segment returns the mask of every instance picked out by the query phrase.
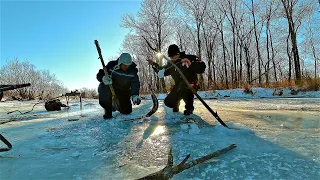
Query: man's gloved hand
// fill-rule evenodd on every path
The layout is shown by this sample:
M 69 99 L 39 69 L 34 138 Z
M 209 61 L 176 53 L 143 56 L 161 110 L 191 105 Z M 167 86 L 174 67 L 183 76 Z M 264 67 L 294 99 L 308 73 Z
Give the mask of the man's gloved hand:
M 105 76 L 107 75 L 103 76 L 102 80 L 105 85 L 111 85 L 112 84 L 112 80 L 111 76 Z
M 97 80 L 100 82 L 102 82 L 102 79 L 105 74 L 103 69 L 100 69 L 96 76 Z
M 182 64 L 182 66 L 186 66 L 188 69 L 191 64 L 190 60 L 186 58 L 185 58 L 181 60 Z
M 139 105 L 141 103 L 141 99 L 139 95 L 135 95 L 131 96 L 132 101 L 134 105 Z
M 158 76 L 159 78 L 163 78 L 164 76 L 165 69 L 163 69 L 158 72 Z

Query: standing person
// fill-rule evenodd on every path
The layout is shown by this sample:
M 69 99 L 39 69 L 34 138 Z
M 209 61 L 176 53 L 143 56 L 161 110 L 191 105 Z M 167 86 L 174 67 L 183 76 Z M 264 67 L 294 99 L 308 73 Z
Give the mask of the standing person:
M 136 67 L 136 63 L 132 62 L 132 58 L 130 54 L 126 53 L 122 53 L 118 59 L 114 61 L 110 61 L 106 66 L 109 76 L 105 75 L 103 69 L 100 69 L 96 77 L 100 83 L 98 88 L 99 98 L 99 104 L 105 109 L 104 119 L 112 118 L 112 111 L 119 110 L 120 113 L 125 114 L 130 114 L 132 111 L 132 105 L 130 100 L 130 96 L 134 105 L 140 105 L 141 99 L 139 95 L 140 85 L 138 74 L 138 70 Z M 113 86 L 116 96 L 120 103 L 120 107 L 116 107 L 112 99 L 112 94 L 109 85 Z
M 165 99 L 164 102 L 167 107 L 173 108 L 173 112 L 179 112 L 179 108 L 180 102 L 183 99 L 186 105 L 185 106 L 184 115 L 188 115 L 193 114 L 194 108 L 194 96 L 192 92 L 185 83 L 181 77 L 178 71 L 174 67 L 169 64 L 163 67 L 161 67 L 156 63 L 149 59 L 148 61 L 152 66 L 152 67 L 158 74 L 159 78 L 163 78 L 163 76 L 167 76 L 171 75 L 175 83 L 175 84 L 171 91 Z M 182 72 L 190 84 L 196 91 L 199 89 L 199 85 L 198 81 L 197 74 L 200 74 L 204 72 L 206 67 L 205 63 L 200 60 L 197 56 L 193 55 L 188 55 L 184 52 L 180 52 L 179 48 L 176 44 L 171 44 L 168 49 L 168 55 L 171 59 L 177 66 Z

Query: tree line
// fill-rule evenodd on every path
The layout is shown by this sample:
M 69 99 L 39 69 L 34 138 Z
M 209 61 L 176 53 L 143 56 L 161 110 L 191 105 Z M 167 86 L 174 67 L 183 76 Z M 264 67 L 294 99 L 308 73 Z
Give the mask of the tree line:
M 36 69 L 35 65 L 32 64 L 27 61 L 21 61 L 17 58 L 13 59 L 0 68 L 0 84 L 4 85 L 15 84 L 20 84 L 31 83 L 31 86 L 25 88 L 21 88 L 5 92 L 5 96 L 6 96 L 10 99 L 17 99 L 32 100 L 36 98 L 41 99 L 46 99 L 55 97 L 60 95 L 63 93 L 67 92 L 67 89 L 49 70 L 40 70 Z
M 165 65 L 166 61 L 154 52 L 162 52 L 166 54 L 168 46 L 173 43 L 177 44 L 183 52 L 198 55 L 207 65 L 206 73 L 199 76 L 201 90 L 229 88 L 235 88 L 247 86 L 271 86 L 285 81 L 289 83 L 301 84 L 304 79 L 319 78 L 318 66 L 320 47 L 320 21 L 319 2 L 315 0 L 143 0 L 137 14 L 123 14 L 121 26 L 131 30 L 123 42 L 121 50 L 131 53 L 139 68 L 139 72 L 143 93 L 151 90 L 165 92 L 172 83 L 172 78 L 159 79 L 145 60 L 151 58 L 161 65 Z
M 68 88 L 66 88 L 62 82 L 55 77 L 55 75 L 48 70 L 40 70 L 36 68 L 33 64 L 26 60 L 22 61 L 17 58 L 7 61 L 5 65 L 0 68 L 0 85 L 9 85 L 30 83 L 32 85 L 25 88 L 21 88 L 13 90 L 7 91 L 3 94 L 9 99 L 18 100 L 35 100 L 33 99 L 45 100 L 55 98 L 65 94 L 65 93 L 70 92 Z M 98 98 L 98 93 L 96 88 L 90 88 L 84 87 L 78 90 L 82 98 Z

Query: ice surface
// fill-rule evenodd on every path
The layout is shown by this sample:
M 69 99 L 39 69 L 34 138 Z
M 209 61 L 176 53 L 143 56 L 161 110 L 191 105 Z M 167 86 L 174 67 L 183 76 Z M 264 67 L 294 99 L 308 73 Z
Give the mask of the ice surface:
M 175 163 L 181 162 L 188 154 L 192 154 L 189 161 L 226 147 L 232 144 L 237 144 L 237 148 L 219 157 L 187 170 L 177 175 L 172 179 L 317 179 L 320 174 L 320 98 L 288 98 L 273 99 L 235 99 L 205 100 L 215 110 L 231 129 L 221 126 L 197 99 L 195 103 L 195 115 L 192 115 L 193 121 L 186 121 L 182 113 L 174 113 L 160 101 L 159 110 L 150 118 L 132 121 L 121 121 L 137 117 L 141 117 L 149 111 L 152 105 L 151 101 L 142 101 L 141 105 L 135 106 L 132 115 L 122 115 L 117 112 L 112 114 L 116 117 L 111 120 L 102 120 L 103 111 L 99 106 L 97 101 L 85 99 L 83 109 L 78 106 L 77 102 L 72 102 L 71 110 L 63 110 L 59 112 L 48 112 L 44 111 L 43 105 L 39 105 L 32 113 L 25 115 L 18 113 L 7 115 L 6 112 L 18 109 L 25 111 L 30 110 L 34 102 L 0 102 L 0 109 L 1 121 L 7 121 L 14 117 L 18 120 L 0 125 L 0 133 L 8 139 L 13 145 L 13 149 L 8 152 L 0 152 L 0 179 L 125 179 L 136 179 L 159 170 L 166 165 L 168 150 L 172 148 Z M 183 110 L 185 104 L 181 103 L 180 109 Z M 71 119 L 80 119 L 77 121 L 67 121 Z M 0 147 L 6 146 L 0 143 Z

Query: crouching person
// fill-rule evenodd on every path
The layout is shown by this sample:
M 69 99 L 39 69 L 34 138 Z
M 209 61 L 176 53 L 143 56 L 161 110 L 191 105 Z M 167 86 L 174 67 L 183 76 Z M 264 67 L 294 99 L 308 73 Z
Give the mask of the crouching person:
M 189 89 L 187 83 L 186 85 L 184 81 L 177 70 L 173 66 L 169 64 L 163 67 L 149 59 L 148 62 L 157 73 L 159 78 L 164 78 L 162 77 L 171 75 L 175 83 L 171 91 L 165 99 L 164 104 L 168 107 L 172 108 L 173 112 L 179 112 L 180 101 L 184 99 L 185 105 L 184 115 L 188 115 L 193 114 L 194 108 L 194 96 L 193 92 Z M 174 44 L 169 46 L 168 51 L 168 55 L 173 63 L 179 68 L 190 84 L 196 92 L 198 89 L 198 81 L 197 74 L 204 73 L 206 66 L 204 62 L 200 60 L 197 56 L 185 54 L 185 52 L 181 52 L 177 45 Z
M 118 110 L 121 114 L 130 114 L 132 111 L 132 107 L 131 100 L 134 105 L 140 105 L 141 99 L 139 95 L 140 85 L 138 74 L 138 68 L 137 70 L 136 65 L 132 60 L 131 54 L 126 53 L 122 53 L 118 59 L 114 61 L 110 61 L 106 66 L 107 71 L 109 75 L 105 75 L 103 69 L 100 69 L 97 75 L 97 79 L 100 83 L 98 88 L 99 98 L 99 104 L 104 108 L 105 112 L 103 118 L 106 119 L 112 118 L 112 111 Z M 114 87 L 115 94 L 119 102 L 120 107 L 117 107 L 115 102 L 113 102 L 112 94 L 109 85 L 111 85 Z

